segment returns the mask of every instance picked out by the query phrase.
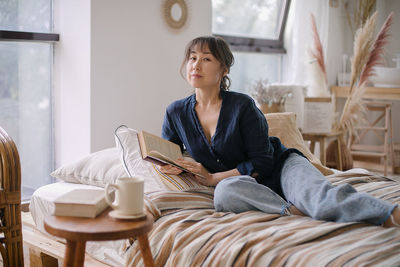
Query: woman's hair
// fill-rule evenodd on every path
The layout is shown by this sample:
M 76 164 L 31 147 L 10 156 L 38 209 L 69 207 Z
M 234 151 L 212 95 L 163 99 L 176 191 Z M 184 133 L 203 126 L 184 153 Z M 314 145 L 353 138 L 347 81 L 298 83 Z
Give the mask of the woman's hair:
M 204 47 L 208 47 L 211 53 L 220 63 L 222 68 L 227 70 L 229 74 L 231 66 L 234 64 L 234 58 L 228 44 L 223 39 L 219 37 L 209 36 L 199 37 L 194 39 L 187 44 L 185 52 L 184 59 L 181 66 L 181 75 L 185 78 L 184 71 L 185 67 L 195 46 L 199 46 L 202 50 Z M 225 91 L 229 90 L 231 84 L 231 80 L 226 74 L 221 80 L 220 89 Z

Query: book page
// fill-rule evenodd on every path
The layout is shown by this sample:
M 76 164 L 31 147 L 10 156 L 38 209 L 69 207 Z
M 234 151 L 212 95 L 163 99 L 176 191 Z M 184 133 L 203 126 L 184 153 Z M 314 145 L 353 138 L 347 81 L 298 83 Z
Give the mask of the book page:
M 172 165 L 186 172 L 191 172 L 183 167 L 175 163 L 175 160 L 179 158 L 183 158 L 183 156 L 179 146 L 174 143 L 157 136 L 151 134 L 144 131 L 138 132 L 138 138 L 143 159 L 147 160 L 152 159 L 157 161 L 150 161 L 160 165 L 160 162 Z M 196 175 L 203 177 L 205 177 L 197 173 Z
M 204 176 L 196 173 L 194 173 L 185 168 L 178 164 L 170 160 L 163 155 L 156 151 L 151 151 L 147 154 L 150 156 L 156 158 L 161 160 L 159 161 L 161 161 L 174 166 L 186 172 L 188 172 L 199 176 L 205 178 Z M 186 160 L 188 160 L 187 157 Z
M 176 164 L 175 162 L 166 156 L 157 151 L 153 150 L 153 151 L 148 152 L 148 155 L 154 158 L 160 159 L 162 161 L 168 163 Z
M 162 159 L 169 162 L 173 162 L 178 158 L 182 157 L 182 154 L 179 146 L 169 141 L 153 135 L 143 131 L 143 136 L 147 149 L 149 155 L 155 151 L 162 156 L 161 160 Z

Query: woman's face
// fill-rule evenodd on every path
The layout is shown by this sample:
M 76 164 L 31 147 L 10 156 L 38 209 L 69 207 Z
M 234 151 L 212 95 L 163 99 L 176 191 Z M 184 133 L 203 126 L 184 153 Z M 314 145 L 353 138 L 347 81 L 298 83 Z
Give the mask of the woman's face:
M 204 45 L 203 48 L 197 44 L 190 52 L 190 56 L 186 65 L 186 78 L 189 83 L 195 88 L 200 88 L 205 89 L 212 88 L 216 88 L 219 90 L 220 85 L 224 72 L 220 62 L 213 56 L 209 49 L 207 45 Z

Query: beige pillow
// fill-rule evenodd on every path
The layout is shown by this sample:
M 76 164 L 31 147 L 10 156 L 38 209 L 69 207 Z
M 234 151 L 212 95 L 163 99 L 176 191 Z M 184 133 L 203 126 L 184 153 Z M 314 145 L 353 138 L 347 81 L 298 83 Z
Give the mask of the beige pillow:
M 278 137 L 284 145 L 288 148 L 295 148 L 302 152 L 310 161 L 315 167 L 321 171 L 324 176 L 333 174 L 332 170 L 322 165 L 319 159 L 310 151 L 308 147 L 305 143 L 303 139 L 302 135 L 297 127 L 296 122 L 296 117 L 295 113 L 289 112 L 283 113 L 271 113 L 265 114 L 269 127 L 269 135 Z

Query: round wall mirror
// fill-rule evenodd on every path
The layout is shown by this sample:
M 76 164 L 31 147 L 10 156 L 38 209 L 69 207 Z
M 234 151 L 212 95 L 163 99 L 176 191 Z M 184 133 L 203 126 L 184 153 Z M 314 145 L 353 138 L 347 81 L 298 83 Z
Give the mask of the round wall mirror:
M 171 16 L 173 20 L 177 22 L 181 19 L 182 15 L 182 10 L 180 6 L 176 3 L 172 5 L 171 10 Z
M 176 29 L 182 28 L 185 24 L 187 20 L 188 14 L 188 9 L 185 0 L 165 0 L 163 8 L 164 12 L 164 17 L 168 25 L 173 28 Z

